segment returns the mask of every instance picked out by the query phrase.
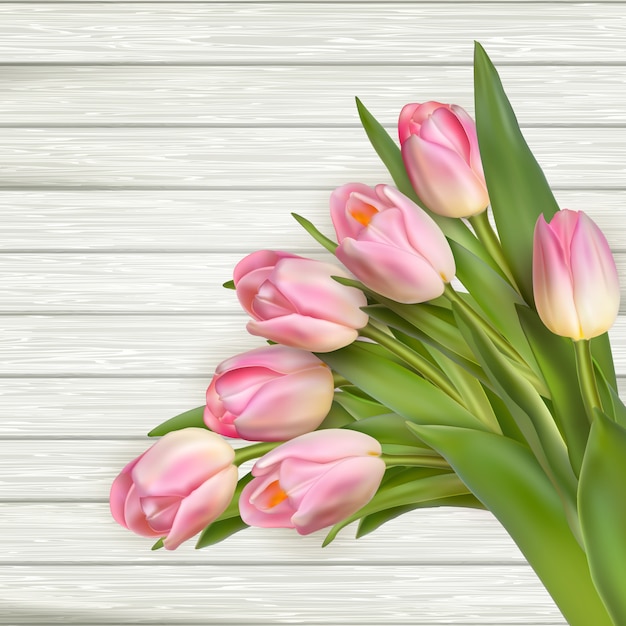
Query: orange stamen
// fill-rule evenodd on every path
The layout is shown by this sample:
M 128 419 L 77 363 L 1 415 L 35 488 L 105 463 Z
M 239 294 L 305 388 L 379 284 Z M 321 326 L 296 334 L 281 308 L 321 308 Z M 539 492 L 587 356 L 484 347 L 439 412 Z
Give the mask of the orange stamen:
M 281 488 L 278 479 L 269 485 L 266 490 L 266 494 L 268 497 L 267 504 L 268 508 L 272 508 L 278 505 L 288 497 L 286 492 Z
M 367 204 L 363 203 L 359 203 L 359 206 L 354 208 L 350 210 L 350 213 L 353 218 L 364 226 L 368 225 L 373 217 L 378 211 L 374 206 Z

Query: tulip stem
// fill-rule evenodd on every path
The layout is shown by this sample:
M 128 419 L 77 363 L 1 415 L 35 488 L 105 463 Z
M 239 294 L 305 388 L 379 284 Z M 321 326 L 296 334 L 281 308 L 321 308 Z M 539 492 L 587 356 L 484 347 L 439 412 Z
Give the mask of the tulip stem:
M 409 466 L 447 469 L 451 469 L 447 461 L 441 457 L 421 455 L 391 455 L 383 454 L 381 457 L 387 467 L 404 466 Z
M 372 339 L 403 360 L 425 378 L 440 388 L 459 404 L 465 406 L 464 400 L 452 384 L 443 373 L 439 370 L 430 362 L 422 356 L 409 348 L 390 335 L 369 324 L 361 330 L 359 335 Z
M 239 466 L 248 461 L 262 456 L 283 443 L 282 440 L 278 442 L 265 442 L 254 444 L 243 448 L 235 449 L 235 456 L 234 465 Z
M 595 375 L 591 350 L 590 340 L 584 339 L 578 341 L 574 341 L 577 371 L 582 398 L 590 425 L 594 419 L 594 409 L 598 407 L 601 411 L 603 409 Z
M 470 217 L 469 220 L 479 240 L 484 246 L 501 270 L 503 275 L 514 289 L 515 289 L 519 295 L 520 291 L 505 256 L 500 242 L 489 221 L 487 210 L 481 213 Z

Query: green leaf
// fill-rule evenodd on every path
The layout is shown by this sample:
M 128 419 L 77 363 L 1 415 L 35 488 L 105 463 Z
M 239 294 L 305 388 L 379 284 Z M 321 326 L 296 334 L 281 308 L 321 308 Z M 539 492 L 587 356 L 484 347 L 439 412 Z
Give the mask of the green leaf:
M 537 219 L 542 212 L 548 221 L 559 208 L 543 173 L 521 133 L 517 120 L 503 88 L 498 74 L 482 46 L 476 42 L 474 61 L 475 110 L 479 147 L 491 204 L 504 254 L 527 303 L 533 303 L 532 276 L 532 247 L 534 228 Z
M 601 399 L 605 413 L 621 426 L 626 428 L 626 407 L 616 391 L 608 382 L 604 376 L 603 372 L 599 367 L 597 362 L 594 362 L 594 369 Z
M 567 447 L 552 417 L 541 397 L 530 383 L 519 374 L 508 358 L 501 354 L 490 340 L 480 330 L 469 316 L 455 304 L 453 309 L 458 317 L 460 327 L 492 382 L 498 394 L 503 400 L 538 461 L 544 470 L 561 492 L 565 502 L 569 507 L 573 520 L 575 516 L 575 494 L 577 486 L 577 480 L 569 462 Z
M 249 527 L 238 514 L 237 516 L 214 522 L 203 531 L 196 544 L 195 548 L 199 549 L 213 545 L 226 539 L 236 533 Z
M 170 432 L 190 427 L 194 427 L 203 428 L 208 430 L 204 422 L 203 417 L 205 405 L 184 412 L 170 419 L 151 430 L 148 434 L 149 437 L 155 437 L 164 435 Z
M 472 508 L 481 509 L 486 508 L 471 494 L 454 496 L 403 506 L 395 507 L 365 516 L 359 522 L 356 534 L 357 539 L 371 533 L 387 522 L 413 510 L 426 508 L 443 507 Z
M 351 516 L 334 525 L 329 532 L 322 545 L 324 547 L 334 540 L 341 529 L 364 516 L 391 508 L 436 500 L 446 497 L 466 494 L 468 490 L 455 474 L 447 472 L 418 479 L 411 479 L 403 484 L 381 487 L 369 503 Z
M 461 269 L 456 275 L 495 328 L 499 331 L 524 359 L 531 369 L 538 373 L 538 367 L 519 321 L 516 306 L 524 304 L 523 300 L 513 288 L 497 272 L 477 258 L 469 251 L 455 242 L 450 242 L 456 261 L 465 260 L 461 267 L 470 266 L 469 259 L 472 258 L 472 271 L 468 272 Z
M 571 532 L 556 491 L 527 447 L 505 437 L 483 431 L 432 425 L 427 427 L 409 423 L 409 428 L 447 459 L 459 477 L 477 498 L 494 514 L 514 540 L 562 611 L 570 626 L 613 626 L 591 581 L 585 554 Z
M 347 426 L 348 429 L 365 433 L 376 439 L 382 444 L 397 444 L 413 446 L 419 445 L 414 436 L 407 430 L 405 418 L 395 414 L 388 414 L 372 416 L 362 419 Z
M 164 548 L 164 538 L 159 538 L 156 543 L 152 546 L 151 550 L 154 551 Z
M 518 306 L 519 318 L 551 395 L 553 413 L 555 421 L 567 444 L 569 457 L 575 474 L 579 474 L 589 432 L 589 425 L 579 386 L 574 350 L 570 340 L 556 335 L 545 327 L 535 312 L 525 306 Z
M 495 266 L 493 261 L 482 245 L 462 220 L 439 215 L 429 211 L 417 195 L 411 184 L 405 169 L 400 149 L 384 128 L 374 117 L 357 97 L 356 102 L 359 116 L 364 129 L 372 145 L 384 164 L 387 168 L 398 190 L 408 197 L 425 210 L 438 225 L 447 237 L 460 243 L 486 262 Z
M 369 417 L 389 413 L 389 409 L 379 403 L 367 398 L 362 397 L 350 391 L 355 387 L 343 387 L 341 391 L 335 393 L 335 401 L 341 405 L 354 419 L 359 420 Z
M 363 389 L 376 400 L 389 408 L 393 412 L 417 423 L 437 423 L 483 429 L 487 428 L 479 420 L 437 387 L 399 364 L 379 355 L 378 347 L 364 342 L 356 342 L 346 347 L 334 352 L 316 354 L 319 358 L 325 362 L 334 370 L 357 386 Z
M 236 287 L 233 279 L 228 281 L 224 282 L 222 286 L 227 289 L 234 290 L 236 289 Z
M 324 235 L 307 219 L 293 212 L 292 215 L 296 220 L 316 241 L 333 254 L 338 246 L 339 245 Z
M 596 411 L 581 471 L 578 496 L 579 513 L 585 546 L 592 578 L 615 624 L 626 624 L 626 595 L 625 591 L 626 571 L 626 429 L 612 421 L 600 411 Z

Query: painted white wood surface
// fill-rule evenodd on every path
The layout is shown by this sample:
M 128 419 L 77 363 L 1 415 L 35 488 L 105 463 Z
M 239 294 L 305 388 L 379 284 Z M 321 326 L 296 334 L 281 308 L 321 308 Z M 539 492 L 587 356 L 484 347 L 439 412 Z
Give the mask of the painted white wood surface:
M 359 128 L 352 97 L 358 95 L 390 130 L 403 103 L 433 98 L 457 102 L 472 110 L 471 41 L 479 39 L 497 64 L 525 132 L 563 206 L 587 210 L 606 231 L 626 283 L 625 159 L 626 155 L 626 2 L 620 2 L 305 2 L 141 2 L 0 2 L 0 457 L 0 530 L 5 541 L 0 557 L 0 624 L 381 624 L 523 624 L 539 626 L 565 623 L 517 549 L 488 512 L 434 509 L 404 516 L 357 542 L 348 529 L 329 548 L 319 549 L 323 532 L 304 539 L 286 531 L 250 530 L 212 549 L 149 552 L 150 542 L 121 530 L 108 516 L 107 487 L 124 463 L 147 447 L 146 431 L 179 410 L 200 405 L 213 368 L 221 359 L 262 342 L 247 335 L 233 294 L 220 287 L 238 258 L 255 248 L 275 247 L 308 254 L 317 250 L 288 214 L 299 211 L 330 232 L 326 203 L 332 186 L 354 179 L 372 184 L 388 179 Z M 626 315 L 612 332 L 622 392 L 626 390 Z

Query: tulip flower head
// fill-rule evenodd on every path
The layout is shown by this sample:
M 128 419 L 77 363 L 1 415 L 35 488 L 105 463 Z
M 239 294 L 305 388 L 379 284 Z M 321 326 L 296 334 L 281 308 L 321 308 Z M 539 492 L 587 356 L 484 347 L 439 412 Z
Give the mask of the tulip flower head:
M 535 225 L 533 251 L 533 285 L 536 308 L 541 320 L 553 333 L 576 340 L 589 339 L 604 333 L 613 325 L 619 311 L 620 293 L 617 271 L 608 243 L 598 226 L 584 213 L 565 209 L 557 212 L 548 224 L 542 214 Z
M 364 327 L 368 321 L 368 315 L 360 309 L 368 303 L 361 290 L 343 285 L 334 280 L 333 276 L 350 277 L 344 270 L 335 265 L 282 252 L 263 250 L 250 254 L 238 263 L 234 270 L 234 282 L 240 303 L 253 319 L 247 325 L 247 331 L 285 345 L 315 352 L 330 352 L 352 343 L 358 336 L 357 329 Z
M 412 184 L 418 196 L 431 211 L 447 217 L 467 217 L 481 213 L 487 208 L 489 201 L 479 150 L 475 123 L 465 110 L 459 106 L 430 101 L 422 104 L 407 104 L 401 111 L 398 126 L 404 164 Z
M 418 206 L 395 188 L 387 185 L 377 185 L 374 189 L 359 183 L 350 183 L 338 188 L 331 194 L 330 203 L 331 216 L 339 244 L 335 254 L 349 270 L 368 287 L 386 297 L 401 303 L 415 303 L 424 302 L 442 295 L 445 285 L 453 279 L 455 274 L 455 262 L 448 242 L 436 223 Z
M 385 470 L 385 463 L 380 457 L 382 450 L 379 442 L 368 435 L 355 431 L 340 429 L 328 429 L 305 434 L 279 446 L 258 460 L 252 470 L 254 479 L 243 488 L 239 503 L 241 518 L 248 524 L 254 526 L 295 528 L 299 534 L 305 535 L 338 522 L 353 514 L 370 501 L 378 488 Z
M 111 514 L 118 523 L 139 535 L 150 537 L 165 537 L 163 544 L 166 549 L 172 550 L 202 530 L 223 513 L 232 499 L 238 480 L 237 468 L 233 465 L 234 451 L 221 437 L 202 428 L 187 428 L 166 434 L 150 448 L 126 466 L 113 482 L 110 493 Z
M 212 430 L 225 436 L 260 441 L 283 441 L 316 429 L 329 412 L 334 394 L 334 384 L 332 372 L 322 361 L 309 352 L 285 346 L 273 345 L 252 350 L 226 360 L 218 366 L 206 394 L 205 423 Z

